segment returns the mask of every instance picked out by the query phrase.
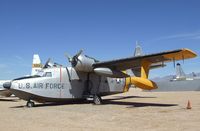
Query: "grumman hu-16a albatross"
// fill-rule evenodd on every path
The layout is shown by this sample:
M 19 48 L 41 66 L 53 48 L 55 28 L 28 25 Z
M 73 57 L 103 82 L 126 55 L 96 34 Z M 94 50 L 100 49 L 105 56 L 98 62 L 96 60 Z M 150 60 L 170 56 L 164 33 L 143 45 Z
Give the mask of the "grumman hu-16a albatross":
M 30 77 L 24 77 L 12 80 L 11 82 L 4 83 L 3 87 L 9 89 L 12 93 L 18 97 L 27 101 L 27 106 L 30 107 L 34 106 L 34 101 L 43 103 L 48 102 L 58 102 L 62 101 L 82 99 L 93 98 L 94 104 L 101 104 L 102 102 L 101 96 L 103 96 L 126 92 L 128 91 L 130 86 L 134 85 L 139 88 L 146 90 L 156 89 L 157 87 L 156 83 L 148 79 L 149 71 L 152 67 L 156 64 L 167 62 L 174 61 L 196 57 L 196 54 L 192 51 L 188 49 L 177 49 L 179 50 L 167 51 L 153 54 L 145 55 L 139 56 L 141 55 L 126 58 L 107 61 L 101 62 L 91 57 L 84 55 L 82 50 L 72 57 L 68 56 L 69 62 L 71 62 L 72 67 L 64 67 L 56 65 L 48 67 L 48 62 L 40 73 L 34 76 Z M 126 71 L 131 69 L 132 73 L 137 72 L 136 75 L 131 75 Z
M 42 67 L 42 64 L 38 54 L 34 54 L 33 56 L 33 60 L 32 67 L 31 76 L 33 76 L 37 74 L 37 73 L 41 71 Z M 12 80 L 0 80 L 0 96 L 10 97 L 12 94 L 10 90 L 4 88 L 3 85 L 5 82 L 9 82 Z

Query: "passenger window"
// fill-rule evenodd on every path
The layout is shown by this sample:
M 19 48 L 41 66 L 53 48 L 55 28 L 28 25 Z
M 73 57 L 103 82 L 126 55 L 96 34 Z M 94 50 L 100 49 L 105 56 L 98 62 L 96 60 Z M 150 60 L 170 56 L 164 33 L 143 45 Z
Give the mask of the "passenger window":
M 45 77 L 52 77 L 52 73 L 50 72 L 46 72 L 45 75 Z

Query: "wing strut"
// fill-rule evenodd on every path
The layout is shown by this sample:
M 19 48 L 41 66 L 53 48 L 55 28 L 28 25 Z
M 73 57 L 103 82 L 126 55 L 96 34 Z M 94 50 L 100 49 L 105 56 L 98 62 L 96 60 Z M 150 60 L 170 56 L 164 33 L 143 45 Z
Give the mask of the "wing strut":
M 176 66 L 176 62 L 174 57 L 173 56 L 173 61 L 174 69 Z
M 184 64 L 185 58 L 183 54 L 182 55 L 183 64 Z
M 141 77 L 147 79 L 149 74 L 149 71 L 151 63 L 150 62 L 146 60 L 142 60 L 141 67 Z

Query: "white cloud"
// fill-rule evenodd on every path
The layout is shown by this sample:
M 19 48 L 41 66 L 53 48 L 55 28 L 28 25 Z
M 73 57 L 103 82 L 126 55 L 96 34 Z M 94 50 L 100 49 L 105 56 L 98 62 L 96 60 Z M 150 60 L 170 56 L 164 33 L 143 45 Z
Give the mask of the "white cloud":
M 166 36 L 165 36 L 155 39 L 156 41 L 160 40 L 164 40 L 177 39 L 200 39 L 200 32 L 194 32 L 190 33 L 183 33 L 177 34 Z
M 7 67 L 7 65 L 5 64 L 0 64 L 0 69 L 3 69 Z
M 18 67 L 26 67 L 31 68 L 32 64 L 31 66 L 31 62 L 30 64 L 28 63 L 27 62 L 23 57 L 16 55 L 14 56 L 15 62 L 14 62 L 16 66 L 17 63 Z M 13 65 L 13 64 L 12 63 L 12 65 Z
M 194 39 L 200 39 L 200 35 L 193 38 Z
M 14 56 L 17 60 L 21 61 L 25 61 L 24 60 L 21 56 L 16 56 L 18 55 Z

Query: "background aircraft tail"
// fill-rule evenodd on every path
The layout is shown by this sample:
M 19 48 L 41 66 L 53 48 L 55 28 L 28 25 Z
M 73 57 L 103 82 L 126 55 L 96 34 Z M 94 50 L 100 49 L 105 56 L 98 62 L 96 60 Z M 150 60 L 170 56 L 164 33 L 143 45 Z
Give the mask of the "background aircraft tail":
M 178 63 L 177 62 L 176 71 L 176 79 L 186 79 L 186 75 L 183 70 L 180 64 Z
M 131 76 L 141 77 L 141 67 L 136 68 L 127 70 L 126 69 L 126 73 Z M 142 50 L 142 48 L 138 42 L 136 42 L 136 47 L 135 48 L 134 55 L 135 57 L 139 56 L 143 56 L 144 54 Z M 163 67 L 167 66 L 163 63 L 158 63 L 150 65 L 150 69 L 154 69 Z
M 38 54 L 34 54 L 33 57 L 32 69 L 31 76 L 34 75 L 35 75 L 39 72 L 40 72 L 42 68 L 42 64 L 40 58 Z
M 142 48 L 138 42 L 136 40 L 136 46 L 134 52 L 134 56 L 142 56 L 143 55 Z M 140 76 L 141 72 L 140 69 L 129 69 L 125 71 L 127 72 L 126 73 L 131 76 Z
M 42 66 L 43 68 L 39 55 L 38 54 L 34 54 L 33 57 L 32 69 L 31 76 L 35 75 L 42 70 Z M 4 80 L 0 80 L 0 95 L 2 96 L 9 97 L 13 94 L 8 90 L 6 90 L 3 86 L 3 85 L 5 82 L 9 82 L 12 80 L 5 80 L 7 81 Z
M 143 54 L 142 49 L 138 42 L 136 42 L 136 48 L 135 46 L 134 56 L 142 56 Z

